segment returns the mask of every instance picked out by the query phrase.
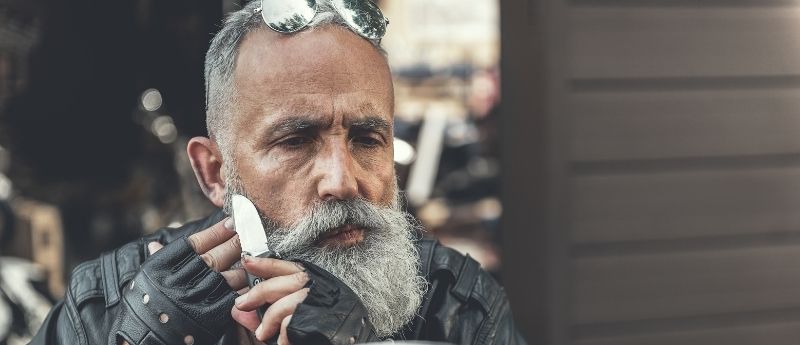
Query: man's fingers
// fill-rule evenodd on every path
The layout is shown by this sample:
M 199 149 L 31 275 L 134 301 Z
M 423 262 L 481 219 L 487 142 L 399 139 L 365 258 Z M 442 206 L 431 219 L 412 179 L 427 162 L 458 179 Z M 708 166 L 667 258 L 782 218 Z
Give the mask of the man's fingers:
M 261 341 L 266 341 L 275 335 L 280 329 L 283 319 L 287 316 L 293 314 L 298 304 L 300 304 L 306 297 L 308 293 L 308 288 L 305 288 L 278 300 L 267 309 L 259 326 L 255 331 L 256 338 Z
M 257 327 L 259 327 L 261 321 L 255 311 L 242 311 L 233 306 L 231 311 L 231 315 L 234 320 L 241 325 L 247 329 L 251 332 L 255 331 Z
M 243 256 L 242 262 L 245 269 L 252 274 L 265 279 L 269 279 L 274 277 L 288 275 L 304 271 L 304 268 L 298 263 L 284 260 L 269 258 L 262 258 L 250 256 Z
M 235 235 L 233 218 L 228 217 L 207 229 L 194 234 L 188 237 L 188 241 L 197 254 L 204 254 L 209 250 L 223 243 Z
M 289 275 L 276 277 L 265 280 L 255 286 L 247 293 L 238 297 L 235 304 L 238 309 L 245 311 L 254 310 L 262 305 L 275 303 L 282 298 L 295 292 L 303 288 L 309 280 L 309 275 L 305 272 L 299 272 Z
M 238 235 L 235 235 L 221 244 L 210 249 L 200 256 L 206 264 L 214 270 L 220 272 L 229 269 L 232 265 L 238 261 L 241 256 L 241 250 L 240 241 Z
M 158 242 L 154 242 L 151 242 L 147 244 L 149 254 L 152 255 L 165 246 L 163 246 L 163 245 Z
M 246 272 L 242 269 L 234 269 L 225 271 L 221 272 L 221 274 L 225 279 L 229 286 L 234 290 L 239 290 L 244 288 L 248 286 L 247 277 Z
M 292 317 L 292 315 L 290 315 L 285 317 L 281 323 L 281 328 L 278 340 L 278 345 L 291 345 L 288 338 L 287 329 Z

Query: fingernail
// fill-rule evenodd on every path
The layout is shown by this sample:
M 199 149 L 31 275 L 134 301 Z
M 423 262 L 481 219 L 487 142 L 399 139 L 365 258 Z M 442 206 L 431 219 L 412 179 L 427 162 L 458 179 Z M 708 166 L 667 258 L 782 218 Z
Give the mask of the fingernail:
M 259 337 L 259 333 L 260 334 L 263 327 L 263 325 L 259 325 L 255 331 L 256 332 L 254 332 L 257 338 Z
M 295 262 L 296 267 L 298 267 L 298 269 L 302 272 L 306 272 L 306 268 L 301 264 L 297 262 Z
M 226 228 L 230 230 L 234 230 L 235 223 L 232 217 L 228 217 L 225 221 L 223 225 Z
M 237 307 L 242 305 L 247 300 L 247 296 L 249 295 L 245 294 L 240 296 L 235 299 L 235 304 Z
M 250 253 L 244 252 L 241 255 L 241 260 L 243 263 L 247 263 L 252 262 L 253 258 Z
M 151 242 L 147 245 L 150 255 L 151 255 L 158 251 L 157 242 Z

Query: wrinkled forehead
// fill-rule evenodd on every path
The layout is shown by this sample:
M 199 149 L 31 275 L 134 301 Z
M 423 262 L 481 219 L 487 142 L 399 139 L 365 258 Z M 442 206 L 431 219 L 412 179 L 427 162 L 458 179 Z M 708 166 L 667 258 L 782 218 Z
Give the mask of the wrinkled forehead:
M 240 47 L 235 66 L 234 79 L 236 86 L 267 88 L 285 87 L 290 84 L 305 88 L 309 92 L 325 91 L 326 87 L 344 92 L 369 86 L 379 92 L 381 87 L 391 86 L 391 75 L 385 58 L 371 43 L 352 32 L 335 24 L 329 24 L 290 35 L 280 34 L 265 28 L 254 30 L 245 37 Z M 319 91 L 313 88 L 324 88 Z M 388 80 L 390 85 L 384 85 Z
M 235 102 L 243 113 L 303 115 L 307 114 L 328 115 L 343 111 L 351 115 L 381 115 L 390 119 L 393 113 L 394 99 L 391 74 L 385 58 L 371 43 L 345 29 L 333 24 L 291 35 L 282 35 L 267 29 L 254 30 L 242 42 L 234 74 Z

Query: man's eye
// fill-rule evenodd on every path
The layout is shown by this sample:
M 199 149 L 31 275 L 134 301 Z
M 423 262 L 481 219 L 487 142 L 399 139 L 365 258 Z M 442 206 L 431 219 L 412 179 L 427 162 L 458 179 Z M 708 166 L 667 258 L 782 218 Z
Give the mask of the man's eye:
M 285 146 L 291 148 L 298 148 L 304 145 L 308 144 L 312 142 L 311 138 L 302 136 L 297 136 L 295 137 L 291 137 L 284 140 L 279 143 L 283 146 Z
M 378 139 L 373 137 L 367 136 L 358 136 L 353 139 L 353 142 L 360 145 L 370 147 L 375 147 L 381 145 L 382 142 Z

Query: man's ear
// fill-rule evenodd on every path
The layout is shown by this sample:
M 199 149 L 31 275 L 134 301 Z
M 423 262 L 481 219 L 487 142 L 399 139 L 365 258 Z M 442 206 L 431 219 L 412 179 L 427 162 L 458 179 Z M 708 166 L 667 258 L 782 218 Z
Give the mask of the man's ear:
M 203 192 L 212 203 L 218 207 L 222 207 L 224 203 L 224 197 L 226 189 L 224 176 L 222 170 L 223 163 L 221 154 L 215 142 L 208 138 L 204 137 L 194 137 L 189 142 L 187 146 L 187 152 L 193 169 L 199 184 Z

